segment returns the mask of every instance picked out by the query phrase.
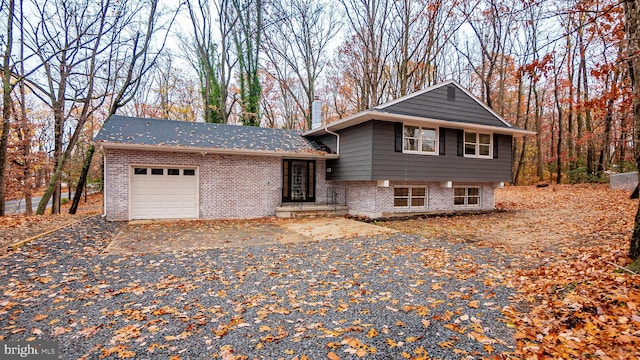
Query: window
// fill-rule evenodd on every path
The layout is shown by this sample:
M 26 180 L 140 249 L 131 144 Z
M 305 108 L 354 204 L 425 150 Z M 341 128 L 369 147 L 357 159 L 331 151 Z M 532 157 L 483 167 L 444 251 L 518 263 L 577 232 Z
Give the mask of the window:
M 456 187 L 454 190 L 454 206 L 480 207 L 480 187 Z
M 159 175 L 180 176 L 180 175 L 187 176 L 196 176 L 196 168 L 153 168 L 137 167 L 133 167 L 133 175 L 149 175 L 147 174 L 155 175 Z
M 465 131 L 464 136 L 464 157 L 491 158 L 492 142 L 492 138 L 491 134 L 484 133 L 470 132 Z
M 426 187 L 395 187 L 394 190 L 394 208 L 401 210 L 424 210 L 427 206 L 427 191 Z
M 432 128 L 416 126 L 405 125 L 403 131 L 403 148 L 404 152 L 415 153 L 430 154 L 434 155 L 437 154 L 437 142 L 438 136 L 436 128 Z

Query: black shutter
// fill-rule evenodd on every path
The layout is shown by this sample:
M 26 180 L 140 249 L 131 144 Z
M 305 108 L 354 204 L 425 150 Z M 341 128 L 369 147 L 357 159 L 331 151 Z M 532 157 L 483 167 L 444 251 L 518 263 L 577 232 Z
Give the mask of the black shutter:
M 493 134 L 493 158 L 496 159 L 498 158 L 499 140 L 499 135 L 497 134 Z
M 464 130 L 457 130 L 457 156 L 461 156 L 460 157 L 464 156 Z
M 402 152 L 403 148 L 403 123 L 395 123 L 395 152 Z
M 445 155 L 445 139 L 446 137 L 444 128 L 440 128 L 439 131 L 439 155 Z

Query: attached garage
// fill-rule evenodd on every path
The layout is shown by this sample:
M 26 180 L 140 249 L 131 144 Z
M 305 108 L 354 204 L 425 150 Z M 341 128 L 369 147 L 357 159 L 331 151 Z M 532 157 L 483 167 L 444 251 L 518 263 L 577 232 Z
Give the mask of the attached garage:
M 94 142 L 103 150 L 104 190 L 104 216 L 111 221 L 125 221 L 143 219 L 186 219 L 256 218 L 275 215 L 275 211 L 285 196 L 294 200 L 291 194 L 295 189 L 298 164 L 302 168 L 299 179 L 307 181 L 302 189 L 306 200 L 313 198 L 323 202 L 326 198 L 325 163 L 327 158 L 337 159 L 339 155 L 327 151 L 323 145 L 302 136 L 298 131 L 247 126 L 138 118 L 113 115 L 106 120 Z M 291 181 L 286 182 L 289 190 L 283 191 L 283 166 L 291 162 Z M 315 173 L 316 179 L 310 178 Z
M 130 188 L 130 219 L 163 219 L 198 218 L 198 169 L 193 167 L 182 168 L 173 166 L 149 166 L 133 165 L 130 170 L 131 177 Z

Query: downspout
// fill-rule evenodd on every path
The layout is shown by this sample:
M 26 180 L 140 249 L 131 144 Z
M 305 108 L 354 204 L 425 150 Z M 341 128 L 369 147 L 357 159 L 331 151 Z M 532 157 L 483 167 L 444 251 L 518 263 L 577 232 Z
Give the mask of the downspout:
M 326 133 L 336 136 L 336 154 L 339 155 L 340 153 L 340 136 L 339 134 L 329 130 L 325 127 L 324 129 Z
M 340 151 L 340 136 L 338 133 L 328 130 L 328 128 L 326 126 L 324 129 L 326 133 L 333 135 L 336 137 L 336 155 L 338 155 L 339 157 Z M 346 189 L 345 187 L 344 198 L 345 204 L 346 202 Z M 337 199 L 337 192 L 335 196 Z
M 102 218 L 106 218 L 107 212 L 107 203 L 106 205 L 107 197 L 106 177 L 107 175 L 107 159 L 106 152 L 103 147 L 103 192 L 103 213 L 101 216 Z

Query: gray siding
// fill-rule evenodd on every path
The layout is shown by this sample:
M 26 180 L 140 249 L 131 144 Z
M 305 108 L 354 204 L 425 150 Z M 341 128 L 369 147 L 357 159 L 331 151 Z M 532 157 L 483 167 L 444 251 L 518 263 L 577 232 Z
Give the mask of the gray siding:
M 329 134 L 325 134 L 327 135 L 324 135 L 313 138 L 314 141 L 319 142 L 325 145 L 330 148 L 332 153 L 336 153 L 336 145 L 337 139 L 335 135 Z
M 455 101 L 450 101 L 447 97 L 447 86 L 443 86 L 430 91 L 404 100 L 400 102 L 378 110 L 385 112 L 430 118 L 435 119 L 470 123 L 508 128 L 504 123 L 485 108 L 474 99 L 466 94 L 463 90 L 452 84 L 455 88 Z
M 395 152 L 394 123 L 379 121 L 371 121 L 372 126 L 373 157 L 371 180 L 424 181 L 484 182 L 507 182 L 511 180 L 512 155 L 511 146 L 512 137 L 508 135 L 498 135 L 498 158 L 488 159 L 467 158 L 458 156 L 457 147 L 457 132 L 453 129 L 445 129 L 445 155 L 437 155 L 406 154 L 399 152 Z M 341 148 L 340 161 L 344 153 Z
M 350 127 L 339 132 L 340 136 L 340 156 L 338 160 L 327 160 L 327 168 L 331 168 L 331 172 L 327 172 L 327 180 L 372 180 L 372 169 L 373 161 L 372 156 L 373 122 L 370 121 L 365 123 Z

